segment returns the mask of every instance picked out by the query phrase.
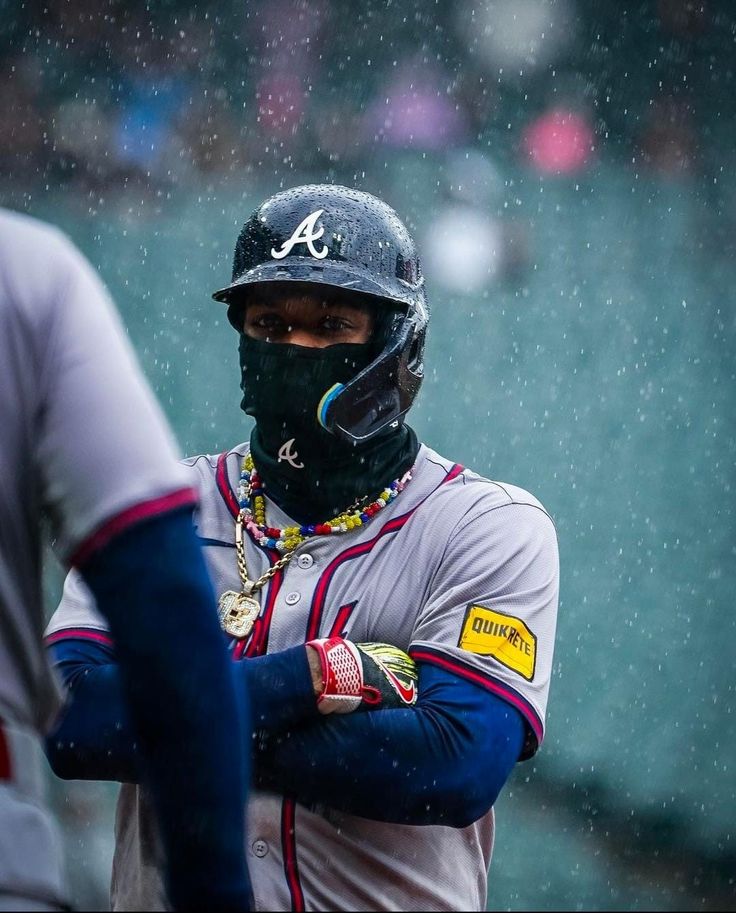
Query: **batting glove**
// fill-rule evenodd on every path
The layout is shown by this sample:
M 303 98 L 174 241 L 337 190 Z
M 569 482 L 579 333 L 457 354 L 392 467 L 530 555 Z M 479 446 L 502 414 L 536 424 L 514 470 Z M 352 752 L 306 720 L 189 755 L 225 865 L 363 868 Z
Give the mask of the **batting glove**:
M 405 652 L 389 644 L 381 643 L 365 643 L 357 644 L 339 637 L 310 640 L 306 645 L 312 647 L 319 657 L 322 675 L 323 689 L 317 700 L 318 710 L 323 714 L 351 712 L 360 709 L 409 707 L 417 701 L 417 672 L 415 663 Z

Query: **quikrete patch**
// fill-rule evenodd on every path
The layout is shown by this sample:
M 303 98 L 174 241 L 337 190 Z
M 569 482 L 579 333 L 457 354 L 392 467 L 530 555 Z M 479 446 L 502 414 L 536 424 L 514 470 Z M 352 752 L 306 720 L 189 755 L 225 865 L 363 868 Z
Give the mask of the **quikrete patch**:
M 533 679 L 535 670 L 537 646 L 537 638 L 521 619 L 482 606 L 470 604 L 467 609 L 458 646 L 467 651 L 481 655 L 492 656 L 503 665 L 519 674 L 529 682 Z

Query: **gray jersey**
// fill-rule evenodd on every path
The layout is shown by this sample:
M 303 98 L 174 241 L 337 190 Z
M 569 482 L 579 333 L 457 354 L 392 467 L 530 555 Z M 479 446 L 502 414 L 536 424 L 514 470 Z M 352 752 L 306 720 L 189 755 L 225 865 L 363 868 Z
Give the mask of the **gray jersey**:
M 554 525 L 538 501 L 520 488 L 483 479 L 421 446 L 410 485 L 367 525 L 342 535 L 316 537 L 301 544 L 287 568 L 278 572 L 260 595 L 261 613 L 248 640 L 234 645 L 235 658 L 282 650 L 318 636 L 341 635 L 355 641 L 386 641 L 410 652 L 418 662 L 434 663 L 504 698 L 524 716 L 527 733 L 522 757 L 530 757 L 541 743 L 551 670 L 558 598 L 558 555 Z M 324 808 L 306 808 L 289 798 L 251 791 L 248 810 L 249 834 L 246 849 L 258 910 L 484 910 L 493 840 L 493 811 L 467 828 L 392 825 Z M 160 858 L 149 800 L 133 785 L 123 785 L 118 803 L 112 901 L 115 909 L 163 909 Z M 185 461 L 199 484 L 201 501 L 197 523 L 217 592 L 240 589 L 234 546 L 235 491 L 246 444 L 218 458 L 202 456 Z M 104 638 L 104 626 L 79 578 L 72 574 L 47 632 L 53 640 L 69 636 Z M 248 540 L 246 555 L 250 578 L 261 576 L 274 558 Z M 273 503 L 267 502 L 268 523 L 279 528 L 293 523 Z
M 27 217 L 0 210 L 0 719 L 45 732 L 58 706 L 58 693 L 42 645 L 43 622 L 40 574 L 40 518 L 47 511 L 58 552 L 63 561 L 80 557 L 137 518 L 194 498 L 186 471 L 177 463 L 174 441 L 141 374 L 109 297 L 89 264 L 59 231 Z

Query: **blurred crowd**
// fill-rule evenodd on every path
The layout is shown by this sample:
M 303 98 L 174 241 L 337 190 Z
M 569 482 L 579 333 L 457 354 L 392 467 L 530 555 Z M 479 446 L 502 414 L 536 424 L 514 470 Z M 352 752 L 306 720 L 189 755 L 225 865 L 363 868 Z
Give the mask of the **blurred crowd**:
M 541 177 L 577 177 L 591 169 L 601 157 L 619 159 L 626 168 L 684 181 L 699 169 L 710 86 L 720 74 L 707 66 L 708 53 L 729 30 L 728 4 L 675 0 L 590 5 L 574 0 L 464 0 L 450 4 L 381 0 L 356 5 L 346 0 L 161 0 L 29 0 L 19 5 L 0 0 L 4 9 L 0 31 L 0 194 L 21 207 L 25 197 L 67 187 L 90 211 L 136 195 L 155 198 L 248 174 L 291 169 L 347 183 L 398 154 L 442 158 L 448 204 L 444 224 L 434 225 L 428 251 L 445 250 L 458 224 L 470 225 L 478 252 L 470 275 L 463 269 L 463 290 L 472 291 L 491 276 L 514 272 L 524 259 L 525 240 L 511 220 L 499 221 L 501 171 L 509 162 Z M 446 282 L 452 287 L 452 260 L 448 257 Z
M 692 91 L 698 47 L 719 24 L 713 1 L 665 0 L 594 11 L 575 0 L 491 0 L 442 4 L 381 0 L 355 5 L 343 0 L 275 0 L 248 2 L 149 2 L 135 0 L 32 0 L 5 11 L 2 28 L 0 160 L 3 176 L 26 182 L 71 182 L 81 187 L 117 191 L 131 181 L 156 187 L 291 158 L 323 166 L 344 161 L 356 166 L 383 146 L 429 153 L 472 145 L 495 154 L 518 154 L 540 173 L 574 173 L 592 163 L 603 147 L 623 141 L 644 166 L 675 176 L 692 168 L 697 154 L 698 126 Z
M 587 496 L 579 482 L 565 535 L 605 503 L 607 514 L 588 571 L 568 576 L 566 618 L 588 608 L 584 587 L 607 593 L 598 554 L 631 527 L 607 527 L 631 481 L 610 468 L 614 484 L 599 484 L 609 442 L 599 429 L 609 421 L 614 460 L 632 438 L 631 475 L 648 456 L 658 465 L 640 494 L 655 500 L 668 478 L 657 457 L 673 417 L 690 407 L 686 382 L 707 363 L 712 387 L 682 428 L 709 422 L 695 448 L 719 434 L 723 440 L 726 410 L 714 407 L 733 387 L 725 354 L 729 285 L 718 276 L 717 263 L 736 262 L 735 0 L 320 0 L 0 0 L 0 203 L 62 221 L 67 215 L 122 304 L 129 291 L 128 326 L 139 320 L 142 355 L 165 396 L 176 386 L 176 408 L 185 441 L 201 431 L 208 447 L 226 406 L 206 398 L 188 372 L 205 371 L 208 390 L 222 357 L 213 341 L 208 357 L 190 357 L 199 297 L 222 282 L 210 263 L 218 249 L 230 251 L 235 225 L 223 223 L 280 186 L 309 179 L 355 184 L 380 194 L 413 219 L 430 284 L 465 299 L 468 314 L 492 287 L 508 282 L 527 305 L 486 333 L 496 399 L 491 403 L 505 432 L 473 457 L 502 460 L 505 434 L 522 478 L 534 479 L 539 453 L 563 454 L 546 469 L 556 478 L 592 476 Z M 110 865 L 110 822 L 99 811 L 112 808 L 112 784 L 53 783 L 80 909 L 101 909 Z M 453 356 L 464 363 L 445 413 L 454 414 L 488 384 L 489 368 L 459 339 Z M 699 488 L 719 467 L 678 480 L 676 530 L 711 522 Z M 183 199 L 193 203 L 185 213 L 188 267 L 197 278 L 186 309 L 172 321 L 171 297 L 187 294 L 187 276 L 172 284 L 167 274 L 180 255 L 180 234 L 170 229 Z M 568 680 L 612 640 L 582 616 L 564 672 Z M 622 418 L 612 405 L 636 406 L 639 394 L 656 399 L 664 399 L 650 444 L 635 450 L 653 420 Z M 600 850 L 585 842 L 570 845 L 571 884 L 579 892 L 581 857 L 589 870 Z M 140 229 L 123 252 L 116 247 L 117 229 L 94 246 L 107 218 Z M 584 702 L 570 713 L 588 739 L 564 749 L 594 751 Z M 681 693 L 672 690 L 677 708 L 670 734 L 688 732 L 680 712 Z M 635 801 L 617 783 L 614 779 L 627 823 Z M 510 865 L 507 887 L 516 891 L 529 880 Z M 694 439 L 676 437 L 677 453 L 689 462 Z M 670 624 L 672 589 L 662 585 L 661 611 Z M 174 219 L 144 222 L 171 202 Z M 601 904 L 606 879 L 590 884 L 590 896 Z M 633 602 L 659 607 L 658 594 L 647 591 Z M 591 541 L 593 527 L 582 526 L 576 548 Z M 580 780 L 575 752 L 564 778 Z M 545 831 L 537 859 L 555 850 Z M 438 336 L 453 328 L 437 308 Z M 677 878 L 664 866 L 658 874 L 679 891 Z M 532 425 L 543 443 L 524 449 Z M 631 766 L 643 740 L 638 729 L 632 741 Z M 593 832 L 585 807 L 581 819 L 586 841 Z M 683 492 L 692 492 L 692 512 L 681 510 Z M 138 306 L 150 296 L 164 303 L 153 310 Z M 659 738 L 646 712 L 642 732 Z M 529 858 L 529 847 L 519 845 L 517 864 Z M 516 402 L 519 390 L 541 409 Z M 569 832 L 563 814 L 556 837 Z M 698 274 L 700 252 L 708 282 Z M 653 867 L 663 860 L 646 850 Z

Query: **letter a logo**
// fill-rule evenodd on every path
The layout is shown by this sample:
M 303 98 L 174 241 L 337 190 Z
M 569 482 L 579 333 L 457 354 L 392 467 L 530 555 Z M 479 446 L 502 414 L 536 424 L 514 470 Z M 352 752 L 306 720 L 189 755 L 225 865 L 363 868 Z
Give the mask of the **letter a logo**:
M 278 462 L 287 461 L 294 469 L 300 469 L 304 468 L 304 464 L 299 461 L 298 452 L 292 449 L 296 439 L 292 438 L 283 444 L 280 448 L 278 454 Z
M 317 259 L 322 259 L 328 255 L 328 247 L 324 244 L 318 252 L 313 243 L 324 235 L 324 226 L 316 227 L 316 222 L 324 211 L 320 209 L 310 214 L 301 222 L 288 240 L 284 242 L 281 249 L 271 248 L 271 256 L 276 259 L 281 259 L 287 256 L 295 245 L 302 243 L 306 244 L 310 254 Z

